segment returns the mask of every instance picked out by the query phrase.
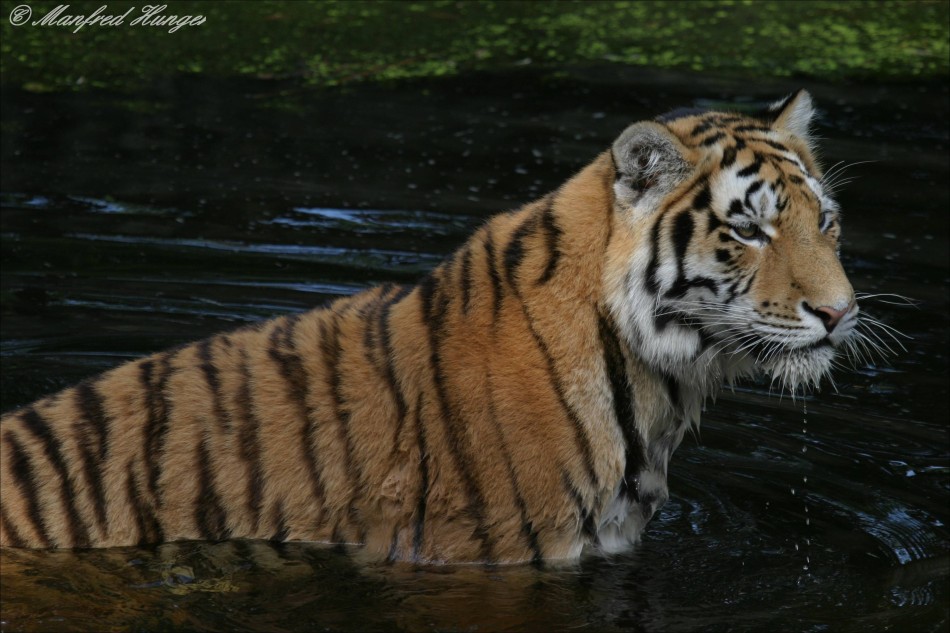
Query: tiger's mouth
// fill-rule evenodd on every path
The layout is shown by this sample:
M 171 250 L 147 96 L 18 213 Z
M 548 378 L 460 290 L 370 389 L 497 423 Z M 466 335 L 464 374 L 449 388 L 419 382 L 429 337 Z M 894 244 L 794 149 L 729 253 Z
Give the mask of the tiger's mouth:
M 838 346 L 830 337 L 826 336 L 814 341 L 804 342 L 797 344 L 762 338 L 752 341 L 747 339 L 725 345 L 721 351 L 739 361 L 739 366 L 744 366 L 750 375 L 763 374 L 781 389 L 794 393 L 803 389 L 817 388 L 822 379 L 830 375 L 834 360 L 839 351 Z

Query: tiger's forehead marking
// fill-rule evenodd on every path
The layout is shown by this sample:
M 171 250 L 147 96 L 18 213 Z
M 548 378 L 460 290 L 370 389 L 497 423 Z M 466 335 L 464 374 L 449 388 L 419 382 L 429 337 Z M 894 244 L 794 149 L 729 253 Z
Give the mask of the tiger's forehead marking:
M 713 208 L 719 210 L 729 219 L 740 220 L 743 215 L 750 221 L 766 224 L 775 221 L 790 207 L 812 209 L 816 214 L 824 210 L 835 211 L 838 207 L 823 191 L 817 169 L 810 156 L 804 157 L 783 141 L 782 134 L 763 121 L 739 114 L 709 112 L 660 121 L 678 136 L 686 147 L 698 153 L 697 158 L 712 160 L 714 165 L 709 177 Z

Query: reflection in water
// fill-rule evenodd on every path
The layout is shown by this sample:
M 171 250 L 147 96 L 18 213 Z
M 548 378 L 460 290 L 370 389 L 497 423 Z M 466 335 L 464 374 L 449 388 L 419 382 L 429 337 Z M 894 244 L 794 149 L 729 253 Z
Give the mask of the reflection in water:
M 947 93 L 944 85 L 808 87 L 821 107 L 826 163 L 875 161 L 849 169 L 860 178 L 838 194 L 845 213 L 844 263 L 857 290 L 911 296 L 916 305 L 892 304 L 884 297 L 862 299 L 862 310 L 914 337 L 890 365 L 876 364 L 835 374 L 836 388 L 791 401 L 762 384 L 745 384 L 709 405 L 699 437 L 687 439 L 671 461 L 670 498 L 631 555 L 561 567 L 417 567 L 366 564 L 357 552 L 315 544 L 177 543 L 154 548 L 67 552 L 0 551 L 1 630 L 123 629 L 386 630 L 941 630 L 948 624 L 948 455 L 945 419 L 947 396 Z M 705 99 L 766 101 L 799 85 L 750 86 L 729 81 L 635 71 L 613 66 L 551 76 L 543 71 L 332 91 L 279 92 L 271 84 L 179 79 L 154 89 L 163 106 L 144 115 L 105 95 L 3 93 L 2 156 L 2 407 L 5 411 L 126 359 L 281 313 L 300 311 L 382 281 L 412 282 L 454 248 L 489 214 L 506 210 L 552 189 L 603 149 L 628 122 Z
M 10 582 L 17 598 L 4 603 L 4 620 L 31 628 L 98 629 L 108 622 L 123 622 L 133 630 L 201 627 L 270 630 L 328 628 L 357 631 L 382 628 L 445 630 L 477 626 L 479 630 L 550 630 L 564 626 L 585 626 L 585 622 L 571 612 L 577 575 L 573 570 L 541 571 L 525 566 L 488 569 L 476 566 L 416 568 L 407 565 L 377 566 L 360 564 L 338 548 L 297 543 L 281 544 L 246 541 L 215 544 L 178 542 L 151 549 L 121 549 L 64 554 L 41 552 L 3 551 L 3 582 Z M 59 614 L 76 614 L 66 619 Z

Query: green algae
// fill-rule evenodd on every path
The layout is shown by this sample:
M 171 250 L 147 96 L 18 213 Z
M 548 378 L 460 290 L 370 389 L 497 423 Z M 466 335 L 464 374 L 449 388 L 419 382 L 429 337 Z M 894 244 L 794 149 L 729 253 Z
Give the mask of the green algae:
M 129 25 L 146 4 L 130 2 L 107 2 L 107 13 L 133 12 L 122 26 L 86 26 L 76 33 L 69 26 L 13 25 L 8 17 L 21 0 L 1 2 L 0 72 L 4 83 L 35 91 L 99 88 L 128 91 L 174 74 L 252 77 L 269 80 L 288 79 L 309 85 L 332 86 L 358 82 L 452 75 L 461 72 L 531 64 L 559 66 L 610 62 L 620 64 L 754 77 L 799 76 L 824 80 L 945 77 L 950 69 L 950 18 L 948 2 L 783 1 L 573 2 L 386 2 L 352 1 L 286 2 L 169 2 L 162 15 L 204 15 L 205 22 L 169 33 L 167 28 Z M 88 15 L 106 2 L 72 1 L 66 13 Z M 62 3 L 44 1 L 30 3 L 34 22 Z

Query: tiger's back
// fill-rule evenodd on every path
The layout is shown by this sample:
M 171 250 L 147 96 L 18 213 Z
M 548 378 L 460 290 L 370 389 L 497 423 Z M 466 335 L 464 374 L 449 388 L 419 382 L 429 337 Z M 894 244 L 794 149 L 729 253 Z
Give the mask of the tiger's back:
M 852 289 L 837 259 L 838 208 L 823 190 L 807 136 L 812 101 L 802 92 L 774 105 L 758 118 L 728 113 L 687 113 L 630 126 L 613 146 L 555 192 L 518 210 L 494 217 L 417 286 L 380 286 L 310 312 L 280 318 L 126 364 L 3 417 L 0 432 L 0 545 L 35 547 L 115 546 L 185 539 L 250 538 L 360 544 L 371 557 L 424 562 L 512 562 L 577 557 L 586 548 L 611 553 L 628 548 L 667 498 L 667 461 L 719 382 L 763 370 L 795 387 L 816 381 L 828 372 L 837 349 L 848 349 L 858 316 Z
M 572 348 L 598 346 L 597 321 L 586 311 L 600 275 L 558 240 L 565 230 L 586 231 L 581 216 L 576 226 L 559 227 L 553 196 L 483 226 L 462 250 L 414 287 L 383 286 L 337 301 L 327 308 L 281 318 L 137 360 L 3 417 L 0 543 L 4 545 L 71 547 L 126 545 L 184 539 L 253 538 L 363 544 L 373 555 L 412 560 L 524 560 L 578 555 L 579 530 L 590 528 L 592 494 L 600 460 L 581 426 L 582 407 L 571 404 L 584 386 L 571 384 L 571 373 L 599 369 L 557 366 Z M 606 182 L 610 157 L 604 156 L 561 194 L 560 206 L 575 200 L 602 215 L 610 208 L 605 193 L 587 182 L 592 176 Z M 592 240 L 606 243 L 602 222 L 586 226 Z M 554 302 L 573 328 L 546 317 Z M 622 451 L 617 437 L 611 437 L 609 452 Z

